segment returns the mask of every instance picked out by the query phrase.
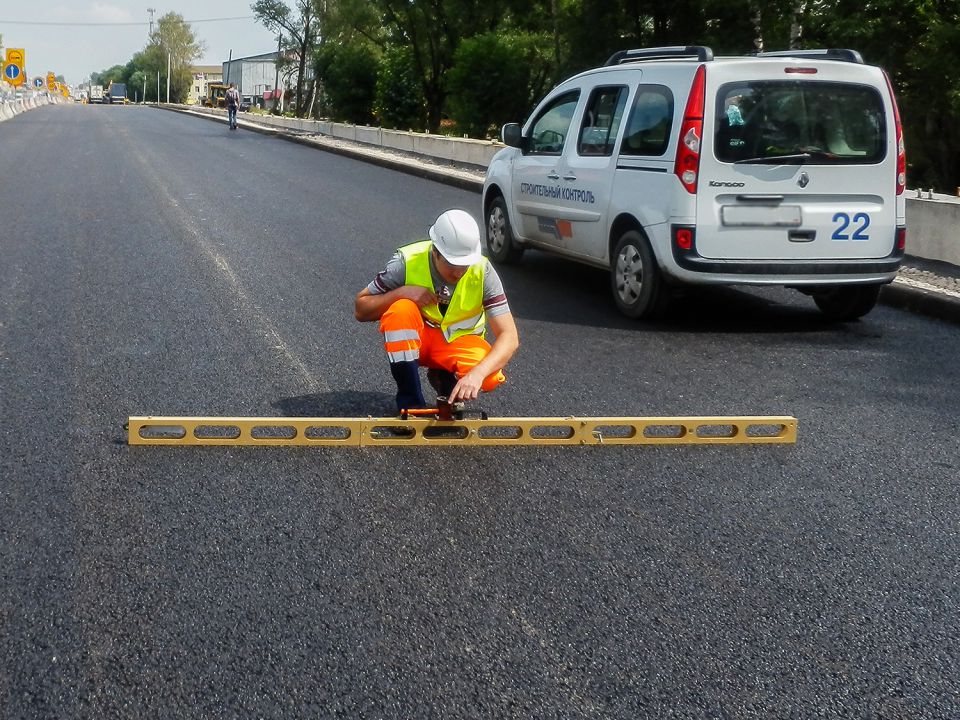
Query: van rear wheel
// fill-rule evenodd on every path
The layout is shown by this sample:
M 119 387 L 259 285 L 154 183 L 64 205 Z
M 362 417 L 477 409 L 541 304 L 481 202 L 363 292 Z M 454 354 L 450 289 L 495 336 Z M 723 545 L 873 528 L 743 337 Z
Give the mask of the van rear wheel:
M 851 321 L 859 318 L 870 312 L 875 306 L 878 301 L 881 285 L 848 285 L 830 287 L 813 293 L 814 300 L 819 309 L 830 319 L 836 321 Z
M 626 232 L 621 236 L 614 249 L 611 266 L 611 287 L 614 300 L 620 312 L 628 317 L 636 319 L 655 319 L 662 314 L 666 307 L 667 294 L 663 279 L 647 239 L 638 231 L 632 230 Z
M 489 257 L 500 264 L 509 264 L 518 261 L 524 252 L 524 248 L 515 242 L 505 202 L 502 197 L 498 196 L 492 200 L 487 211 L 486 226 L 486 241 Z

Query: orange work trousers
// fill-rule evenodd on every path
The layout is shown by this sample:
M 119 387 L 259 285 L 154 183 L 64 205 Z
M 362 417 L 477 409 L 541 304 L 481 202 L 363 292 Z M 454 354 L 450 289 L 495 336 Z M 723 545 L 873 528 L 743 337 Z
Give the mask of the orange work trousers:
M 416 303 L 408 299 L 402 299 L 393 303 L 380 318 L 380 330 L 384 336 L 384 344 L 390 363 L 417 360 L 422 367 L 446 370 L 454 373 L 458 379 L 475 367 L 490 351 L 491 345 L 480 335 L 463 335 L 448 343 L 440 329 L 426 325 Z M 484 392 L 490 392 L 506 380 L 503 371 L 499 370 L 485 378 L 481 388 Z

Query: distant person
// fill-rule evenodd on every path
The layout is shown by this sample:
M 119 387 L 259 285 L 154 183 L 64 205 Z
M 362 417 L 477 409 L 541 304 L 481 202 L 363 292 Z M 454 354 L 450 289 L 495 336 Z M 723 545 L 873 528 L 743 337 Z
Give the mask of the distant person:
M 233 82 L 230 84 L 225 96 L 228 115 L 228 119 L 230 130 L 237 130 L 237 113 L 240 103 L 240 95 Z

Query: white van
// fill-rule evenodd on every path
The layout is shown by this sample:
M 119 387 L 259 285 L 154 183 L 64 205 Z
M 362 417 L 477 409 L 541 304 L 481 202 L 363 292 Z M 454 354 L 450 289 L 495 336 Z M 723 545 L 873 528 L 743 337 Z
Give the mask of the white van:
M 882 285 L 892 281 L 903 258 L 905 239 L 905 157 L 899 116 L 890 82 L 882 69 L 864 64 L 858 52 L 847 50 L 804 50 L 715 59 L 709 47 L 691 46 L 622 51 L 602 66 L 563 81 L 542 100 L 524 126 L 507 124 L 501 134 L 506 147 L 491 160 L 484 183 L 483 200 L 488 255 L 497 262 L 516 261 L 528 246 L 610 270 L 614 302 L 627 317 L 652 318 L 663 310 L 673 286 L 683 284 L 783 285 L 811 295 L 820 309 L 834 320 L 852 320 L 872 310 Z

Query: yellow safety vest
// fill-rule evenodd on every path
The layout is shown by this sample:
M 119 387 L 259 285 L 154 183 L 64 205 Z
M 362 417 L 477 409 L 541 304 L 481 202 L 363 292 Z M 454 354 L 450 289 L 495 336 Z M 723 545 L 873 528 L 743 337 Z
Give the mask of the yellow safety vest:
M 469 267 L 468 271 L 458 282 L 445 314 L 441 314 L 438 304 L 421 307 L 421 314 L 433 325 L 440 328 L 448 342 L 466 334 L 483 334 L 485 327 L 485 314 L 483 308 L 483 290 L 486 259 Z M 398 249 L 405 261 L 405 284 L 424 287 L 436 292 L 430 270 L 430 256 L 433 243 L 427 239 Z

